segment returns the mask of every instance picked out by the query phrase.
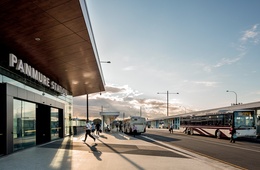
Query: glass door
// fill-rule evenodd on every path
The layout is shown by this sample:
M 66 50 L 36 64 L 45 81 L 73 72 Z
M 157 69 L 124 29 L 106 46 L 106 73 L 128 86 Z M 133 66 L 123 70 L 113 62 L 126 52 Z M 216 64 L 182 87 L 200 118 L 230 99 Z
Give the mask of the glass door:
M 51 108 L 51 140 L 58 139 L 59 137 L 59 132 L 61 129 L 59 121 L 59 110 L 55 108 Z
M 13 145 L 14 151 L 30 147 L 36 145 L 36 105 L 33 103 L 27 102 L 20 100 L 14 99 L 13 114 L 13 140 L 14 144 Z

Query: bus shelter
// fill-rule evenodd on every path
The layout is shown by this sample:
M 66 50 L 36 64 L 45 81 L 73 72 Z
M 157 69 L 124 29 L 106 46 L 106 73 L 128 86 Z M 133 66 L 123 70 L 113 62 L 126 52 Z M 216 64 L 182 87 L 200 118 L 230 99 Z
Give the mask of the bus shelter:
M 111 129 L 112 125 L 111 127 L 113 121 L 120 115 L 120 112 L 100 112 L 101 117 L 102 121 L 101 127 L 102 131 L 106 131 L 104 130 L 108 128 Z

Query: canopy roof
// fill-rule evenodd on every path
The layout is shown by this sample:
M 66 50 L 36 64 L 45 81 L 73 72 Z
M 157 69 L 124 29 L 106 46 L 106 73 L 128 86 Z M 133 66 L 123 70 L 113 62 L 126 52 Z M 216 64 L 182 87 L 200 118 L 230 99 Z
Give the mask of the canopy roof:
M 74 96 L 76 96 L 104 91 L 104 83 L 103 76 L 92 30 L 87 11 L 87 8 L 84 0 L 59 0 L 55 1 L 45 0 L 1 0 L 0 5 L 0 41 L 1 49 L 13 53 L 18 57 L 66 89 Z M 1 56 L 1 60 L 5 57 L 9 56 Z

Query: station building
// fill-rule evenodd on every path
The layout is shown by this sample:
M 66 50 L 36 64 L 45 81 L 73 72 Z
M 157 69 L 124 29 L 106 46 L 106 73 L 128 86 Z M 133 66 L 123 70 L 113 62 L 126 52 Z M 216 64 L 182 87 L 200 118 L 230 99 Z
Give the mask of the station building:
M 26 148 L 52 141 L 70 134 L 71 128 L 70 121 L 73 115 L 73 97 L 88 94 L 104 91 L 104 81 L 99 58 L 90 22 L 85 0 L 64 0 L 54 1 L 28 0 L 24 1 L 10 0 L 4 0 L 0 2 L 0 102 L 0 156 L 8 154 Z

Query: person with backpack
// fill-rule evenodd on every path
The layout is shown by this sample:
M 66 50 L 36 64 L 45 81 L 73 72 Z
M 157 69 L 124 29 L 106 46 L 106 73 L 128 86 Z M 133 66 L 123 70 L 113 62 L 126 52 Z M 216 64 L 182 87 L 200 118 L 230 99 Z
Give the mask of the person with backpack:
M 92 139 L 93 137 L 94 143 L 96 139 L 91 135 L 91 126 L 92 128 L 91 124 L 86 121 L 86 125 L 85 129 L 86 127 L 85 139 L 83 141 L 85 144 L 88 134 Z
M 172 133 L 173 133 L 173 124 L 171 124 L 169 128 L 169 132 Z

